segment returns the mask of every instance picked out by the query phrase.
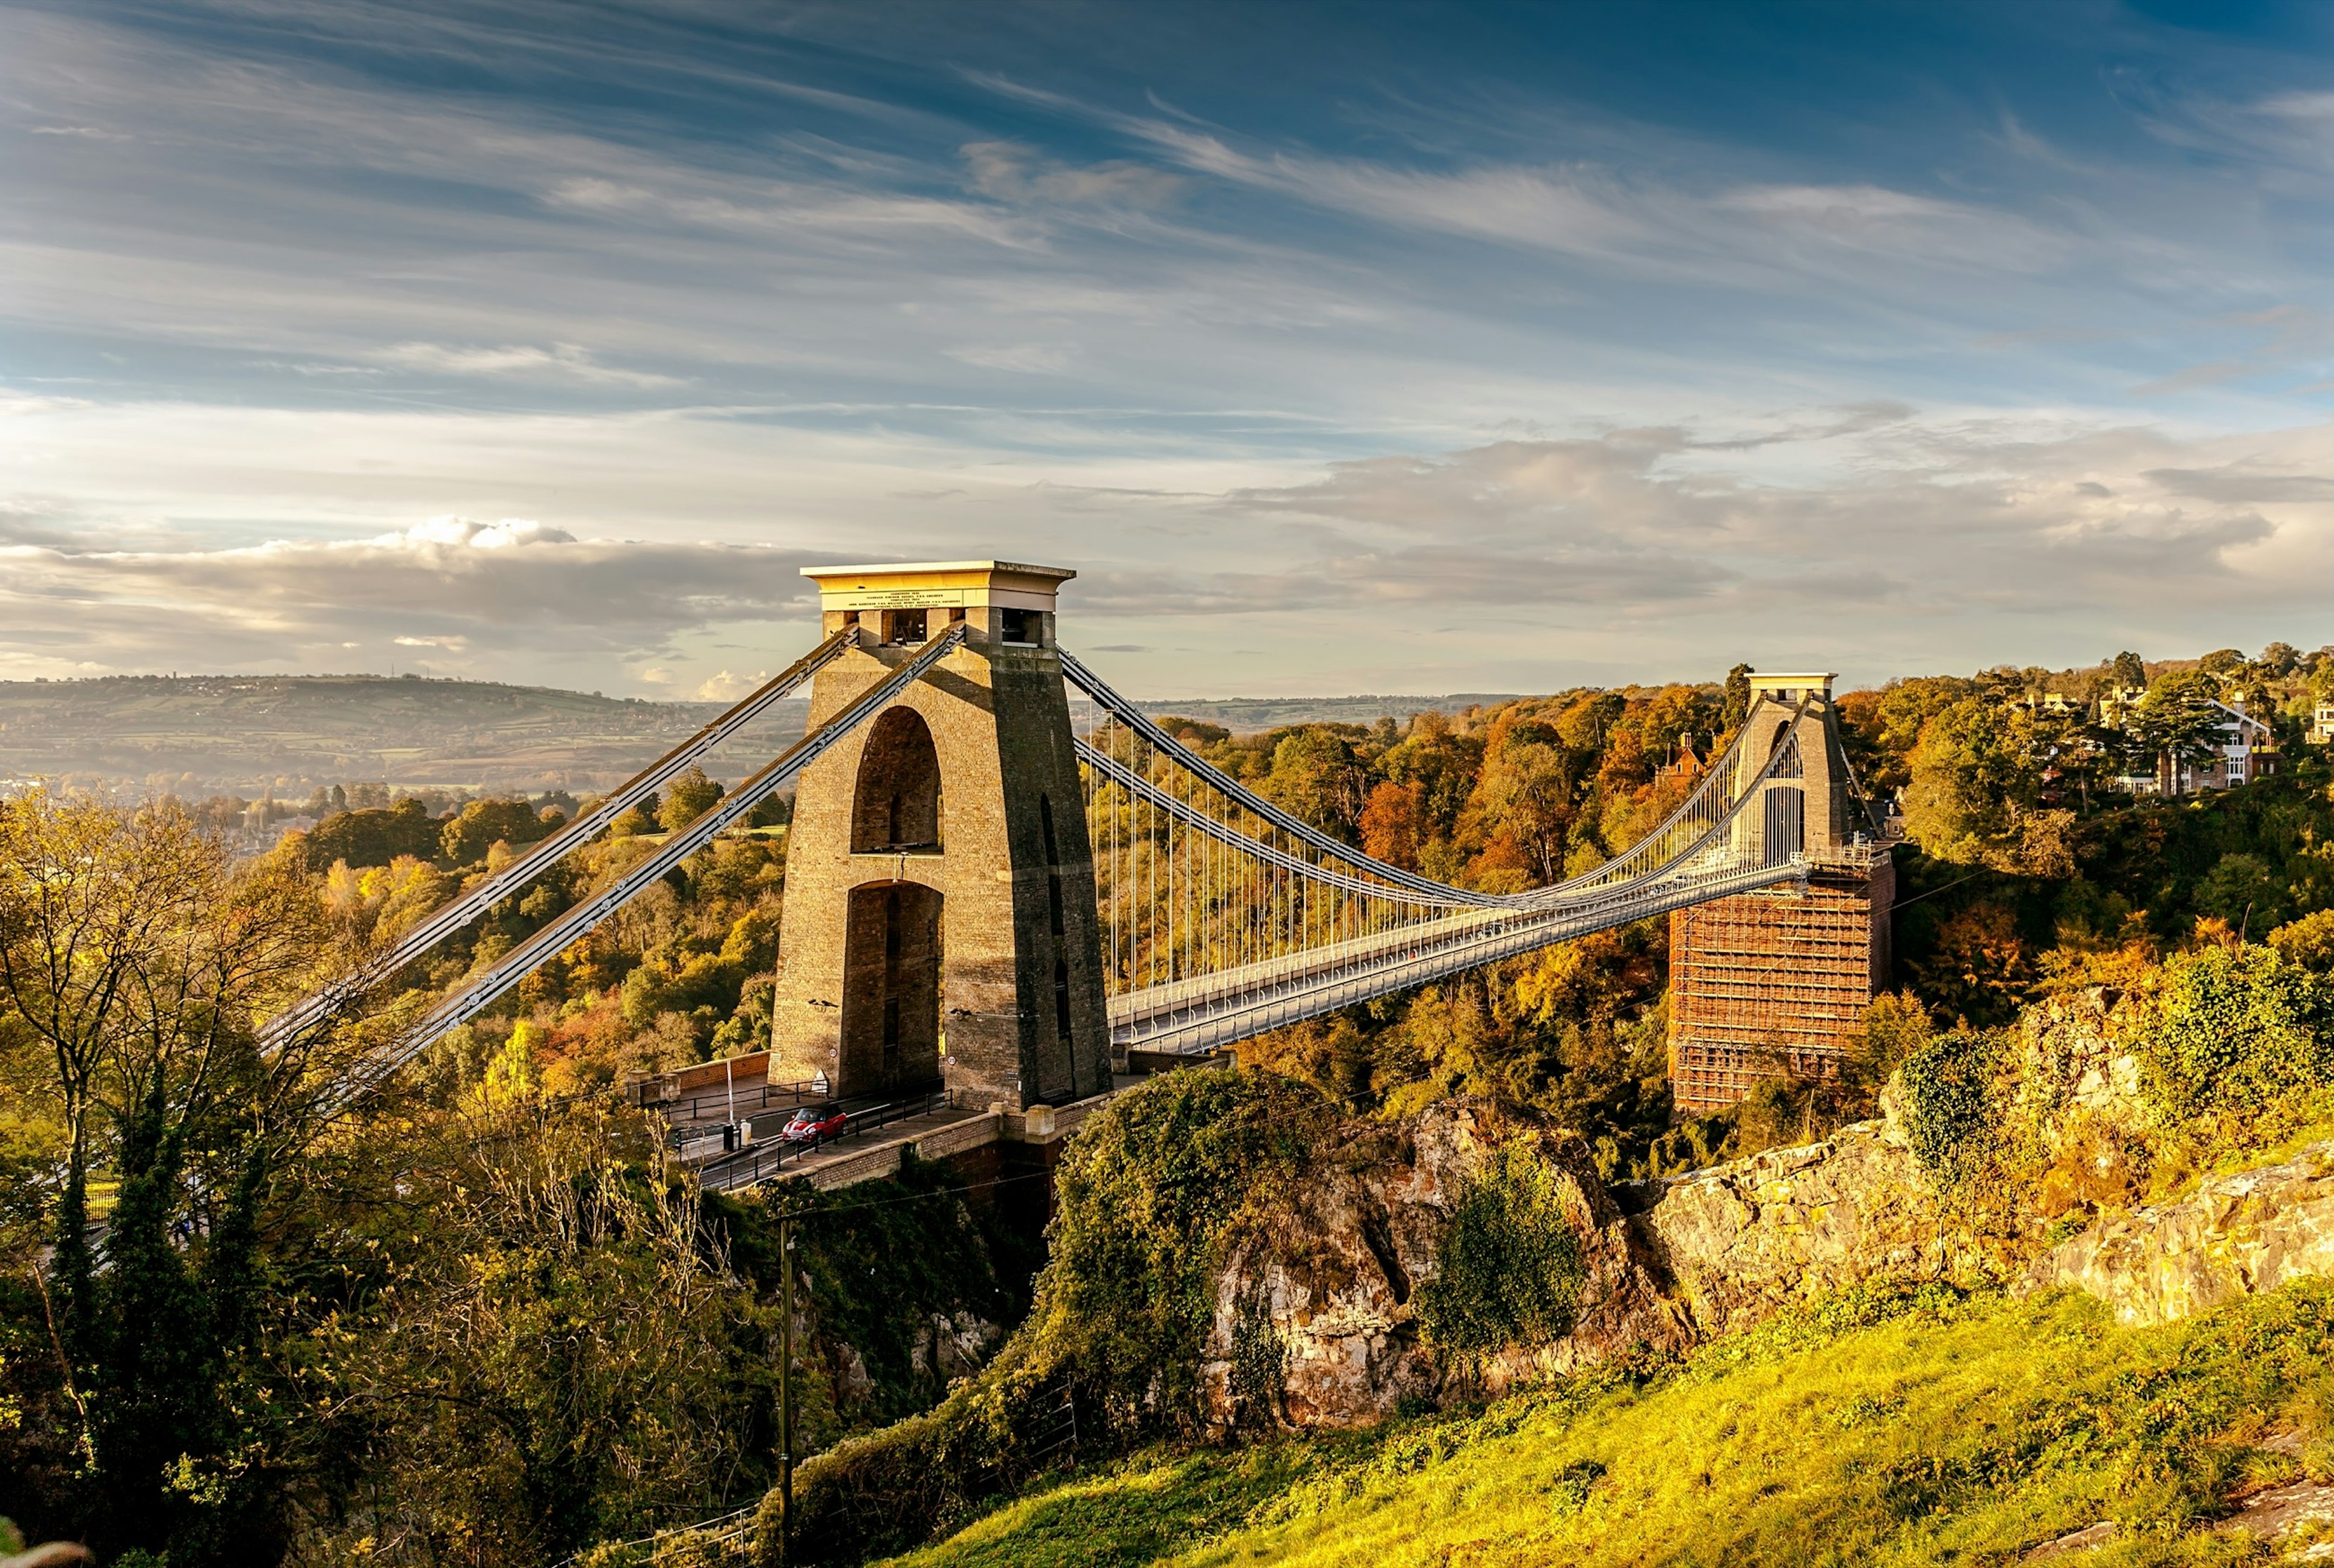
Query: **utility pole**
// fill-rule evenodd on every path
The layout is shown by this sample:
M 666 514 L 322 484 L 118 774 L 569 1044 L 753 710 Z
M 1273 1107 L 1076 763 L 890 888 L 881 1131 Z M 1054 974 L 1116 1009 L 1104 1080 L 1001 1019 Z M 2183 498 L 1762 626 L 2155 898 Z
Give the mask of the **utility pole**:
M 794 1256 L 794 1220 L 791 1215 L 782 1214 L 777 1226 L 783 1275 L 780 1382 L 781 1512 L 780 1520 L 780 1563 L 790 1563 L 794 1463 L 794 1413 L 793 1381 L 796 1266 Z

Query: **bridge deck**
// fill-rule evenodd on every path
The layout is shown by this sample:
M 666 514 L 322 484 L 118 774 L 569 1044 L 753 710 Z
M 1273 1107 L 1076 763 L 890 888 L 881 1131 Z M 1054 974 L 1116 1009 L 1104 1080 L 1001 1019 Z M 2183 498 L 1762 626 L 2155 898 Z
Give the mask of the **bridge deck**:
M 1114 1048 L 1200 1053 L 1351 1005 L 1440 979 L 1459 971 L 1716 898 L 1804 879 L 1807 866 L 1801 862 L 1667 880 L 1636 888 L 1612 899 L 1541 911 L 1471 911 L 1298 953 L 1283 959 L 1123 994 L 1109 1001 Z

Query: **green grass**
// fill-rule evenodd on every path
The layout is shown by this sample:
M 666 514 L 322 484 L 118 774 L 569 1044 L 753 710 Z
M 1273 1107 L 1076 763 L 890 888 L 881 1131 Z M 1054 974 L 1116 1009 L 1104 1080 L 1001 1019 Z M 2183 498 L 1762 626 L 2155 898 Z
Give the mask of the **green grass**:
M 2106 1518 L 2122 1526 L 2116 1544 L 2056 1560 L 2076 1565 L 2249 1561 L 2252 1547 L 2201 1530 L 2245 1481 L 2284 1478 L 2294 1466 L 2252 1445 L 2279 1425 L 2317 1434 L 2334 1402 L 2334 1284 L 2311 1282 L 2189 1323 L 2148 1332 L 2117 1329 L 2088 1297 L 2060 1295 L 2023 1303 L 1934 1291 L 1845 1301 L 1709 1349 L 1685 1366 L 1599 1373 L 1466 1412 L 1397 1423 L 1372 1433 L 1225 1450 L 1149 1453 L 1044 1485 L 939 1544 L 894 1561 L 921 1568 L 1171 1563 L 1191 1565 L 1720 1564 L 2009 1563 L 2032 1545 Z

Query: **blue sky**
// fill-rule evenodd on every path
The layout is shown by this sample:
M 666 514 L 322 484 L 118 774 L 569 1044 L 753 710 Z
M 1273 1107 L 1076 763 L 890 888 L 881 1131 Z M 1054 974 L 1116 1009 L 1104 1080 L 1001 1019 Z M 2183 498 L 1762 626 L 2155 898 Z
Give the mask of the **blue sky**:
M 651 695 L 729 695 L 809 640 L 802 563 L 994 554 L 1072 565 L 1064 639 L 1143 695 L 1529 689 L 1822 663 L 1851 677 L 2334 640 L 2334 12 L 2266 5 L 1635 5 L 412 4 L 78 0 L 0 10 L 0 678 L 160 670 L 416 669 Z

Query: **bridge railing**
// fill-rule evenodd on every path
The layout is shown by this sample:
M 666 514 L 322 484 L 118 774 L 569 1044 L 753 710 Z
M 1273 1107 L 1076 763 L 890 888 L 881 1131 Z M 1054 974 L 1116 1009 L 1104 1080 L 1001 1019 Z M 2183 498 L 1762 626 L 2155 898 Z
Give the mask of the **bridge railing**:
M 1290 1017 L 1407 986 L 1440 974 L 1707 899 L 1807 875 L 1798 827 L 1801 766 L 1796 713 L 1770 755 L 1750 767 L 1741 739 L 1684 790 L 1654 827 L 1606 863 L 1556 885 L 1506 895 L 1453 887 L 1371 858 L 1304 822 L 1196 756 L 1066 653 L 1064 669 L 1104 717 L 1076 743 L 1086 782 L 1087 822 L 1104 939 L 1108 1007 L 1116 1045 L 1152 1047 L 1171 1037 L 1220 1042 Z

